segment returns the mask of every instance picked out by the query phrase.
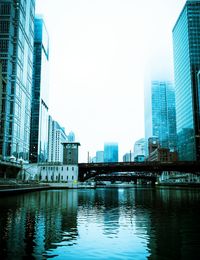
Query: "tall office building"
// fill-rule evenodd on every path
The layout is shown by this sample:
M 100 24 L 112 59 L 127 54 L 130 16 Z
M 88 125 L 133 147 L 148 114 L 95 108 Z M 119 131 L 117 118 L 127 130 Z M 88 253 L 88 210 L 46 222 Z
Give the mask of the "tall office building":
M 75 136 L 74 132 L 70 131 L 68 135 L 68 141 L 71 142 L 75 142 Z
M 200 160 L 200 88 L 198 84 L 198 73 L 200 69 L 200 0 L 188 0 L 185 5 L 173 29 L 174 66 L 175 81 L 176 103 L 177 124 L 178 148 L 179 160 Z
M 176 121 L 175 98 L 175 94 L 174 89 L 170 81 L 151 81 L 151 92 L 148 98 L 149 100 L 147 107 L 145 103 L 145 111 L 147 111 L 145 119 L 145 140 L 147 144 L 150 137 L 155 137 L 159 138 L 159 143 L 162 148 L 168 148 L 173 151 L 176 150 Z
M 0 98 L 1 102 L 0 115 L 0 153 L 4 159 L 12 155 L 13 155 L 17 158 L 22 158 L 27 161 L 29 157 L 30 120 L 31 110 L 32 68 L 33 68 L 33 50 L 34 26 L 35 0 L 6 0 L 0 2 L 0 61 L 2 64 L 2 75 L 6 82 L 6 83 L 0 92 L 1 94 Z
M 134 145 L 134 157 L 135 157 L 139 155 L 144 155 L 144 156 L 146 155 L 146 151 L 145 149 L 146 145 L 145 138 L 140 138 L 142 139 L 137 140 Z
M 32 98 L 31 109 L 31 117 L 30 140 L 30 158 L 29 156 L 31 162 L 43 162 L 47 161 L 48 157 L 48 95 L 48 71 L 49 49 L 49 39 L 47 31 L 42 17 L 36 16 L 34 23 L 34 48 L 33 71 Z
M 116 143 L 105 143 L 104 146 L 104 162 L 118 162 L 118 144 Z
M 60 126 L 57 121 L 52 120 L 52 118 L 53 117 L 49 116 L 48 123 L 48 162 L 63 162 L 63 147 L 62 143 L 64 143 L 68 142 L 68 140 L 67 136 L 63 127 L 60 127 Z

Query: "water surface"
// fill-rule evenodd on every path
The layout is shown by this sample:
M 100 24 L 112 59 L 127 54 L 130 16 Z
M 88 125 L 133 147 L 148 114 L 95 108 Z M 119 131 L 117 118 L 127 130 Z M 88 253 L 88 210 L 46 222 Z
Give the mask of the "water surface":
M 140 188 L 118 189 L 101 189 L 93 190 L 56 190 L 36 192 L 15 196 L 0 198 L 0 259 L 88 259 L 155 259 L 200 259 L 200 189 L 174 189 Z

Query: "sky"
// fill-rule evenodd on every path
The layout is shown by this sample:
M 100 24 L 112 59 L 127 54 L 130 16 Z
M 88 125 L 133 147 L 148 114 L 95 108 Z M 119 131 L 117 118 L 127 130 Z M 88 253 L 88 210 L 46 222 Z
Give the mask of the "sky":
M 65 127 L 66 133 L 73 131 L 80 145 L 79 162 L 87 162 L 88 152 L 91 157 L 95 156 L 96 151 L 103 150 L 104 142 L 119 142 L 119 162 L 124 154 L 133 151 L 134 142 L 144 137 L 144 87 L 146 75 L 153 79 L 162 79 L 173 80 L 173 64 L 172 29 L 183 7 L 185 0 L 77 0 L 36 0 L 36 14 L 42 14 L 49 34 L 50 43 L 49 104 L 49 113 L 61 126 Z

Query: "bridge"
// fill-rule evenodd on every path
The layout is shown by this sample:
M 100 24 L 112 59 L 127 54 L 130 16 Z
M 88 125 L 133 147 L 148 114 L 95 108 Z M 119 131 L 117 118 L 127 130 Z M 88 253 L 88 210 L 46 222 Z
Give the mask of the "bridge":
M 18 174 L 22 167 L 22 165 L 18 163 L 13 162 L 1 161 L 0 162 L 0 178 L 16 178 Z
M 185 173 L 191 173 L 195 174 L 200 175 L 200 161 L 189 161 L 167 162 L 160 162 L 154 161 L 152 162 L 148 161 L 146 162 L 127 162 L 105 163 L 82 163 L 78 164 L 79 168 L 79 180 L 82 181 L 86 181 L 86 180 L 96 176 L 99 175 L 105 174 L 109 174 L 115 172 L 140 172 L 140 177 L 142 173 L 144 177 L 145 178 L 150 175 L 147 173 L 150 173 L 155 176 L 159 176 L 164 171 L 171 171 Z

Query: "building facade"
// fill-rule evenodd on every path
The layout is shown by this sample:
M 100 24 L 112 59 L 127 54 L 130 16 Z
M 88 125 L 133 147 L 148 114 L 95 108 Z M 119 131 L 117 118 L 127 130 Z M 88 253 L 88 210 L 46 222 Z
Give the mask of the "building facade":
M 75 142 L 75 135 L 73 131 L 70 131 L 68 135 L 68 141 L 71 142 Z
M 48 164 L 40 165 L 38 167 L 39 176 L 38 177 L 40 182 L 46 182 L 51 183 L 49 182 L 56 183 L 63 183 L 61 182 L 70 183 L 68 184 L 72 183 L 76 184 L 78 181 L 78 165 L 72 165 L 54 164 L 50 163 L 52 164 Z
M 146 155 L 146 151 L 145 146 L 146 148 L 146 143 L 145 138 L 140 138 L 142 139 L 137 140 L 134 145 L 134 157 L 136 157 L 138 155 L 144 155 L 144 156 Z
M 30 162 L 44 162 L 48 160 L 48 106 L 48 91 L 49 93 L 48 84 L 48 72 L 49 50 L 49 39 L 47 31 L 42 17 L 37 16 L 34 23 L 35 27 L 34 36 L 34 48 L 33 71 L 32 98 L 31 109 L 31 118 L 30 141 Z
M 17 158 L 23 158 L 25 161 L 29 159 L 30 120 L 31 112 L 32 79 L 33 61 L 34 20 L 35 10 L 35 0 L 6 0 L 0 2 L 0 61 L 2 64 L 2 75 L 6 81 L 6 85 L 1 91 L 0 100 L 1 98 L 0 129 L 0 153 L 5 160 L 12 155 Z
M 169 81 L 151 81 L 151 93 L 148 98 L 151 99 L 149 103 L 151 107 L 145 106 L 145 110 L 148 110 L 148 118 L 145 117 L 145 125 L 146 123 L 145 132 L 145 137 L 147 144 L 150 137 L 155 137 L 159 138 L 160 146 L 163 148 L 167 148 L 173 151 L 176 150 L 177 141 L 176 130 L 176 120 L 175 97 L 175 92 L 172 83 Z
M 174 60 L 175 87 L 176 95 L 176 106 L 177 122 L 178 152 L 180 160 L 187 160 L 191 161 L 196 160 L 200 160 L 200 89 L 198 83 L 198 73 L 200 69 L 200 23 L 199 19 L 200 15 L 200 0 L 188 0 L 185 5 L 173 29 L 173 38 Z
M 96 154 L 96 162 L 99 163 L 103 163 L 104 161 L 104 151 L 97 151 Z
M 125 153 L 123 156 L 123 162 L 130 162 L 134 161 L 134 156 L 132 152 L 130 151 L 129 153 Z
M 53 121 L 51 116 L 49 116 L 48 125 L 48 162 L 63 162 L 63 147 L 62 143 L 66 142 L 68 141 L 67 136 L 65 132 L 64 128 L 60 127 L 61 126 L 57 123 L 59 122 Z
M 104 162 L 118 162 L 118 144 L 116 143 L 105 143 L 104 146 Z
M 63 164 L 68 165 L 77 165 L 78 163 L 78 149 L 80 145 L 80 143 L 72 142 L 74 143 L 70 142 L 64 142 L 62 143 L 63 147 Z

